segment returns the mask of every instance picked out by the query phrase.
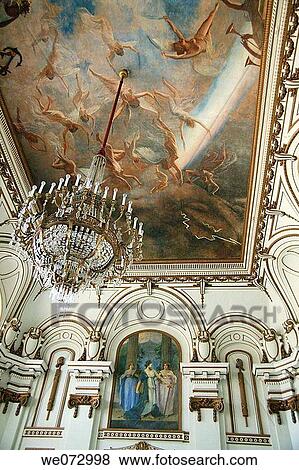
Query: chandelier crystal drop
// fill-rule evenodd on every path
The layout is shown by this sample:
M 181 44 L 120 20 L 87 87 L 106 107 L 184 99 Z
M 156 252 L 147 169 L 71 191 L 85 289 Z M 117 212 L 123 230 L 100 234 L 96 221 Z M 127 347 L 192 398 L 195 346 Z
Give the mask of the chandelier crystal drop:
M 12 239 L 12 244 L 32 262 L 37 277 L 44 288 L 51 288 L 51 296 L 53 300 L 70 302 L 74 300 L 76 293 L 90 287 L 99 288 L 112 281 L 116 283 L 120 282 L 131 263 L 142 259 L 143 224 L 139 222 L 137 217 L 133 217 L 132 204 L 126 193 L 119 197 L 117 188 L 111 190 L 108 186 L 101 188 L 106 164 L 105 148 L 122 83 L 126 75 L 123 71 L 120 83 L 101 150 L 93 159 L 87 179 L 81 183 L 80 173 L 72 185 L 70 174 L 60 180 L 57 186 L 55 182 L 45 191 L 46 182 L 42 182 L 39 189 L 33 186 L 19 213 L 17 224 Z

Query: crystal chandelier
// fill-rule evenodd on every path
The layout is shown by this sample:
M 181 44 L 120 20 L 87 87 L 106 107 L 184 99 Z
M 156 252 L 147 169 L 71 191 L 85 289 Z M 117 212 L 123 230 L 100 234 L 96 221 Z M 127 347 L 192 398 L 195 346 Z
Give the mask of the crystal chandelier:
M 121 77 L 101 149 L 93 158 L 87 179 L 82 182 L 79 173 L 73 185 L 69 174 L 57 184 L 53 182 L 46 192 L 44 190 L 46 183 L 42 182 L 39 189 L 33 186 L 19 213 L 17 223 L 11 243 L 32 261 L 36 276 L 40 281 L 44 289 L 51 288 L 51 296 L 54 301 L 73 301 L 78 292 L 90 287 L 99 288 L 110 281 L 119 282 L 132 262 L 142 259 L 143 224 L 138 222 L 137 218 L 132 216 L 132 202 L 127 200 L 127 193 L 119 199 L 117 187 L 111 191 L 108 187 L 102 188 L 101 184 L 103 180 L 106 162 L 105 149 L 124 78 L 129 74 L 125 69 L 118 73 Z

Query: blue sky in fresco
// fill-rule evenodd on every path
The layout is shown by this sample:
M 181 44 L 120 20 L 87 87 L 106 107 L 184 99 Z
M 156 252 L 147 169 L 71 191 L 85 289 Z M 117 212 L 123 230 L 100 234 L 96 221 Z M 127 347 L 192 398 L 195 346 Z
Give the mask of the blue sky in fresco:
M 77 12 L 80 8 L 85 8 L 93 14 L 95 13 L 95 2 L 92 0 L 50 0 L 50 3 L 57 5 L 63 8 L 58 18 L 59 18 L 60 28 L 63 33 L 67 35 L 73 33 L 75 20 L 76 20 Z
M 101 3 L 97 0 L 50 0 L 50 2 L 63 8 L 63 9 L 59 16 L 60 28 L 62 32 L 66 35 L 73 33 L 78 10 L 81 8 L 86 8 L 90 13 L 95 14 L 96 6 L 95 8 L 96 3 Z M 170 16 L 173 21 L 179 25 L 182 30 L 188 35 L 188 26 L 190 22 L 190 16 L 192 17 L 193 13 L 195 14 L 197 7 L 201 2 L 198 0 L 186 0 L 182 1 L 178 0 L 164 0 L 165 10 L 168 16 Z M 128 21 L 128 18 L 124 18 L 125 21 Z M 128 15 L 131 12 L 127 11 Z M 121 0 L 119 4 L 121 7 Z

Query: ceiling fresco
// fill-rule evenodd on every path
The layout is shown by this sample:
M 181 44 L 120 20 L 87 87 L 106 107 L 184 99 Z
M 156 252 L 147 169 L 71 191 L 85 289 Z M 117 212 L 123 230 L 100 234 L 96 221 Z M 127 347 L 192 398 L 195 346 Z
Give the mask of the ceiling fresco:
M 0 47 L 18 48 L 22 58 L 21 67 L 15 67 L 19 58 L 12 61 L 9 74 L 1 77 L 1 91 L 6 107 L 11 129 L 27 162 L 32 179 L 37 185 L 41 180 L 56 181 L 67 172 L 86 174 L 92 157 L 98 150 L 107 122 L 119 79 L 117 73 L 124 66 L 130 73 L 122 92 L 109 141 L 105 184 L 130 193 L 137 215 L 145 224 L 144 255 L 145 260 L 199 260 L 203 261 L 238 260 L 242 258 L 244 228 L 246 223 L 246 213 L 258 110 L 258 94 L 267 6 L 266 1 L 212 0 L 41 0 L 32 2 L 30 14 L 13 15 L 7 1 L 0 1 Z M 22 0 L 12 2 L 16 8 L 23 4 Z

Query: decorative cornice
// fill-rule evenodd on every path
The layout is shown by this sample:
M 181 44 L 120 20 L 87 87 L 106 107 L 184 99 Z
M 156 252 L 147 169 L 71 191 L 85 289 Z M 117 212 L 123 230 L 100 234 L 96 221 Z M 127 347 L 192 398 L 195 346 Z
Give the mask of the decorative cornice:
M 257 273 L 261 265 L 262 259 L 258 259 L 257 253 L 262 251 L 265 244 L 267 225 L 266 220 L 267 216 L 286 215 L 283 211 L 276 209 L 276 202 L 271 200 L 271 195 L 275 186 L 274 180 L 277 166 L 282 164 L 284 167 L 287 185 L 290 192 L 296 200 L 296 196 L 288 180 L 288 176 L 286 170 L 286 163 L 290 161 L 290 165 L 297 160 L 297 157 L 288 152 L 288 144 L 283 141 L 284 128 L 289 130 L 290 124 L 286 118 L 287 106 L 288 103 L 286 99 L 289 92 L 293 97 L 298 88 L 298 68 L 293 72 L 295 63 L 298 39 L 298 13 L 299 5 L 297 0 L 292 0 L 289 15 L 289 21 L 284 40 L 285 47 L 281 63 L 281 73 L 280 80 L 278 84 L 276 106 L 273 123 L 273 129 L 271 139 L 271 147 L 269 150 L 269 158 L 265 173 L 266 175 L 264 186 L 262 207 L 259 216 L 259 225 L 260 229 L 256 240 L 255 257 L 255 272 Z
M 84 381 L 90 381 L 99 380 L 101 381 L 110 376 L 114 371 L 113 365 L 111 361 L 104 361 L 82 360 L 80 357 L 80 360 L 74 361 L 68 361 L 68 369 L 71 374 L 75 376 L 77 380 Z
M 28 403 L 30 397 L 30 393 L 28 392 L 24 393 L 20 393 L 12 391 L 8 389 L 2 389 L 4 388 L 0 389 L 0 403 L 4 403 L 4 407 L 2 411 L 4 415 L 7 411 L 9 403 L 18 403 L 17 409 L 16 410 L 15 415 L 18 416 L 20 412 L 21 406 L 25 407 Z
M 26 196 L 26 192 L 30 190 L 30 182 L 25 167 L 24 158 L 20 158 L 21 153 L 20 149 L 17 148 L 3 111 L 5 107 L 1 93 L 0 94 L 0 174 L 3 179 L 7 190 L 11 197 L 13 203 L 16 205 L 22 204 L 22 203 Z
M 212 382 L 218 382 L 222 379 L 226 377 L 229 369 L 229 364 L 222 362 L 192 362 L 188 363 L 180 363 L 180 370 L 183 376 L 186 376 L 190 378 L 192 382 L 196 383 L 197 381 Z
M 78 415 L 79 406 L 86 406 L 86 405 L 90 407 L 89 411 L 88 416 L 90 419 L 92 417 L 93 409 L 95 409 L 99 408 L 101 401 L 101 397 L 99 394 L 95 395 L 87 395 L 71 394 L 69 398 L 68 404 L 68 408 L 73 409 L 71 408 L 75 408 L 73 417 L 76 418 Z
M 190 412 L 197 411 L 198 421 L 201 421 L 201 410 L 202 408 L 213 409 L 213 421 L 216 422 L 217 420 L 217 411 L 221 413 L 224 409 L 224 405 L 223 398 L 217 397 L 190 397 L 189 400 L 189 408 Z

